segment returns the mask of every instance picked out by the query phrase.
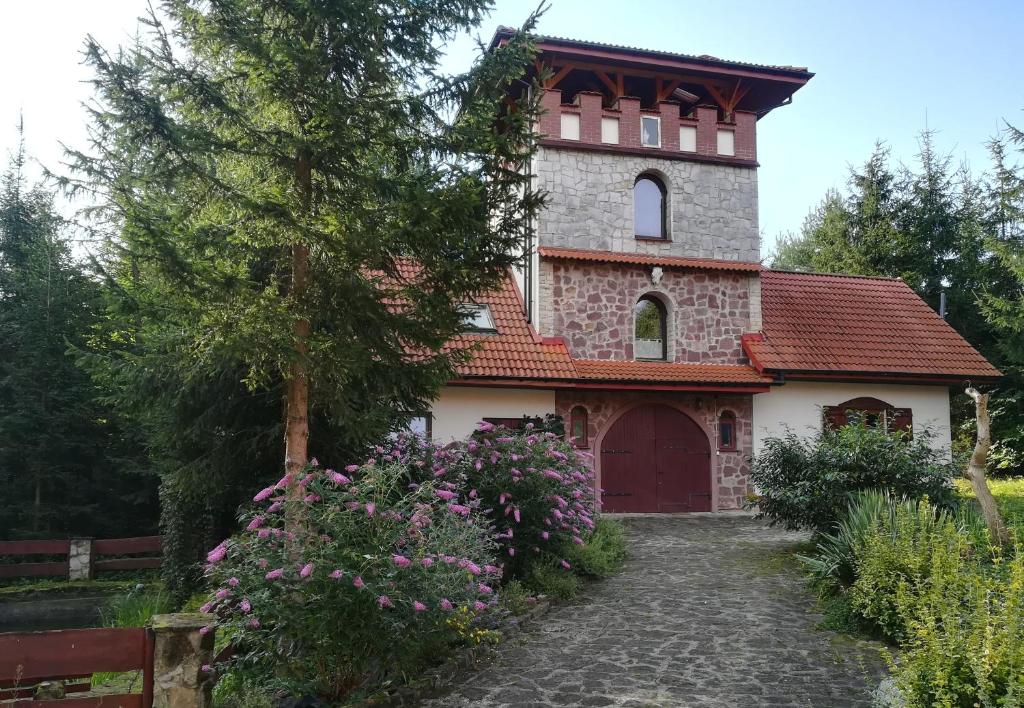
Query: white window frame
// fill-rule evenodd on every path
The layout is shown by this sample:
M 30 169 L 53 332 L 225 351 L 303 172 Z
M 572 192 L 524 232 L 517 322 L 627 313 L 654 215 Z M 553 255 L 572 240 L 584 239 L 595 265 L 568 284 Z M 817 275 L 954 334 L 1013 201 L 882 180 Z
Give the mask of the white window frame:
M 464 332 L 468 334 L 493 334 L 497 333 L 497 329 L 492 311 L 489 304 L 464 303 L 459 307 L 464 313 L 463 324 L 464 322 Z
M 641 115 L 640 120 L 640 137 L 641 147 L 652 148 L 661 148 L 661 131 L 660 116 L 653 116 Z M 657 144 L 650 144 L 644 143 L 644 120 L 652 120 L 656 122 L 657 128 Z

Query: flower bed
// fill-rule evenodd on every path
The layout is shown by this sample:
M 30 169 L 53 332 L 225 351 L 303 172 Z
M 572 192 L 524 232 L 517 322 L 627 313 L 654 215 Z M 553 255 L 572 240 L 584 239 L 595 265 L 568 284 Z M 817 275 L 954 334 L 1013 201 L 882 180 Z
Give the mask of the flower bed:
M 553 434 L 527 430 L 520 434 L 483 424 L 471 440 L 442 447 L 405 435 L 377 447 L 370 459 L 339 471 L 312 465 L 296 480 L 286 478 L 260 492 L 241 519 L 244 530 L 210 551 L 206 573 L 216 590 L 203 609 L 217 614 L 216 628 L 235 646 L 234 656 L 210 670 L 231 677 L 229 683 L 297 696 L 312 695 L 333 700 L 415 676 L 425 666 L 449 654 L 452 647 L 493 642 L 510 611 L 499 599 L 503 583 L 519 579 L 535 587 L 576 581 L 571 559 L 581 558 L 586 573 L 610 573 L 621 560 L 622 537 L 605 528 L 594 547 L 586 546 L 596 527 L 593 476 L 581 455 Z M 289 486 L 296 484 L 302 493 L 288 497 Z M 512 595 L 523 595 L 517 581 Z

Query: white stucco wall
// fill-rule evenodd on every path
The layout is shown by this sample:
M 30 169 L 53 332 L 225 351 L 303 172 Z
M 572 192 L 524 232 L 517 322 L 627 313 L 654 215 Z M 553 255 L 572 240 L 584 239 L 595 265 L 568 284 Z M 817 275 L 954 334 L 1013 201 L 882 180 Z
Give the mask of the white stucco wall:
M 442 443 L 467 437 L 484 417 L 518 418 L 524 415 L 541 416 L 555 412 L 555 392 L 550 390 L 522 389 L 498 387 L 461 387 L 449 386 L 444 388 L 432 407 L 432 439 Z
M 913 417 L 913 429 L 915 436 L 927 429 L 934 433 L 933 446 L 947 452 L 950 447 L 950 412 L 948 387 L 942 386 L 803 382 L 795 381 L 774 388 L 768 393 L 757 394 L 753 398 L 753 446 L 755 454 L 760 452 L 766 438 L 783 436 L 788 430 L 800 435 L 811 436 L 820 430 L 822 419 L 821 407 L 835 405 L 859 397 L 874 397 L 899 408 L 911 408 Z

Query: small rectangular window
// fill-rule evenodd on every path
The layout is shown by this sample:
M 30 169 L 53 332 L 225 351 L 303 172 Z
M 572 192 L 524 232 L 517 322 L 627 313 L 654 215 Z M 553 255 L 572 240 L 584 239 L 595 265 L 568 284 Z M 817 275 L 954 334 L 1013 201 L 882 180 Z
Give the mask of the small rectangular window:
M 645 147 L 660 147 L 660 118 L 653 116 L 641 116 L 641 144 Z
M 734 130 L 718 130 L 717 135 L 717 152 L 721 155 L 731 156 L 735 155 L 734 136 Z
M 571 113 L 563 113 L 561 116 L 561 138 L 568 140 L 579 140 L 580 136 L 580 115 Z
M 680 150 L 688 152 L 696 152 L 697 146 L 697 131 L 696 126 L 688 125 L 682 125 L 679 130 L 679 136 Z
M 602 143 L 611 144 L 619 144 L 619 119 L 604 117 L 601 123 L 601 139 Z
M 461 308 L 464 313 L 464 322 L 465 331 L 472 333 L 496 333 L 497 331 L 491 311 L 489 306 L 485 304 L 464 304 Z

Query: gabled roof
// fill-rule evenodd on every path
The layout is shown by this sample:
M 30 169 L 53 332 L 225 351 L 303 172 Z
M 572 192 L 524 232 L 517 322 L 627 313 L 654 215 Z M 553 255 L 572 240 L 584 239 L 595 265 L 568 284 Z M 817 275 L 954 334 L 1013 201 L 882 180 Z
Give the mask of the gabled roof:
M 843 375 L 850 378 L 870 376 L 903 378 L 988 379 L 998 377 L 1002 374 L 968 343 L 905 283 L 897 279 L 839 275 L 798 273 L 766 270 L 761 273 L 763 337 L 751 336 L 744 338 L 744 346 L 753 364 L 760 372 L 783 372 L 810 377 Z
M 760 263 L 718 259 L 706 259 L 651 255 L 645 254 L 582 249 L 561 248 L 542 246 L 537 250 L 542 258 L 554 259 L 656 266 L 674 268 L 704 270 L 717 270 L 743 272 L 756 272 L 762 270 Z

